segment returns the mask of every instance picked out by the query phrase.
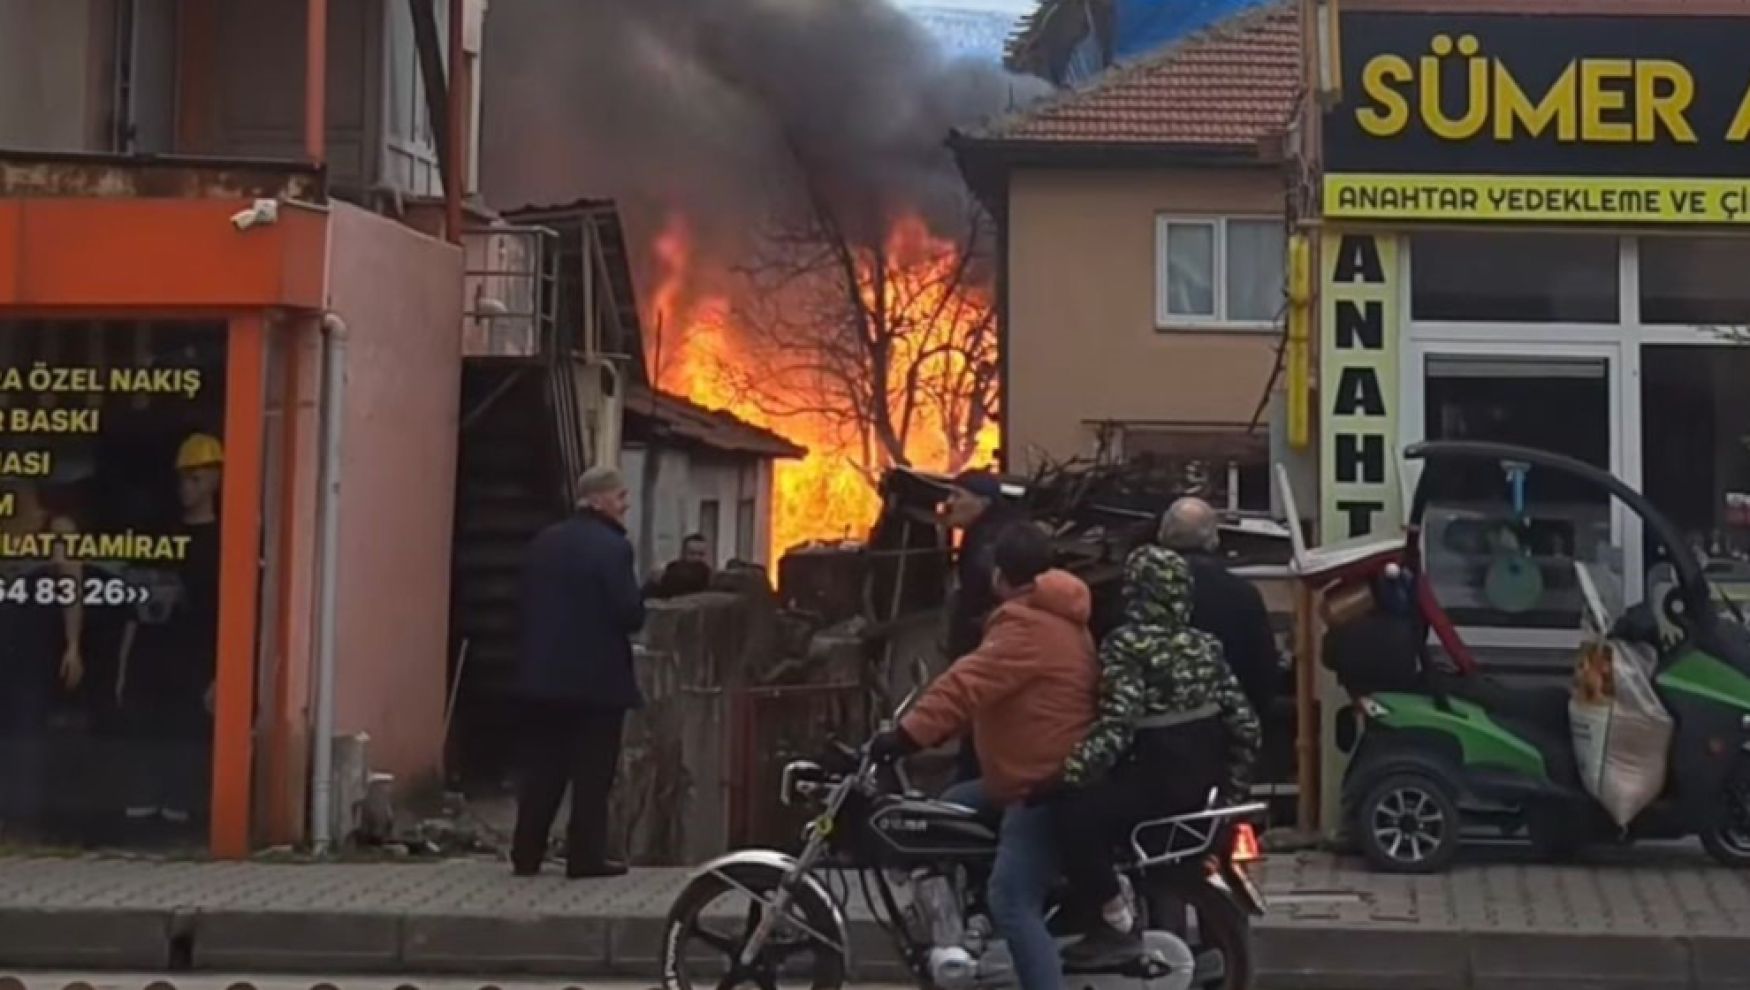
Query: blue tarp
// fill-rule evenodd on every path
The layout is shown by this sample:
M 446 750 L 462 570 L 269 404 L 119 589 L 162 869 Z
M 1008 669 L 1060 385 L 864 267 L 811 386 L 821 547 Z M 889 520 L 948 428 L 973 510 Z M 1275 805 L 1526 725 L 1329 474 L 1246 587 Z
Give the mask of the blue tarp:
M 1120 61 L 1148 54 L 1220 21 L 1274 0 L 1117 0 L 1115 7 L 1113 57 Z
M 1098 37 L 1090 30 L 1074 48 L 1065 67 L 1063 83 L 1069 85 L 1076 85 L 1099 74 L 1104 69 L 1102 49 Z

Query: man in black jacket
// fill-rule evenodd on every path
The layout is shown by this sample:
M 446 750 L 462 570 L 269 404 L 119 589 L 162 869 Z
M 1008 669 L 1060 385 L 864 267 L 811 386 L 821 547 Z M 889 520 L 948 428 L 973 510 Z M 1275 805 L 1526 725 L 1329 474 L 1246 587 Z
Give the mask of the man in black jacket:
M 1191 566 L 1193 605 L 1192 626 L 1215 636 L 1220 641 L 1225 658 L 1260 720 L 1265 718 L 1276 695 L 1281 675 L 1280 656 L 1261 593 L 1249 582 L 1231 573 L 1218 555 L 1220 543 L 1218 515 L 1209 504 L 1198 498 L 1181 498 L 1163 515 L 1157 542 L 1183 556 Z
M 634 670 L 631 636 L 643 626 L 645 609 L 625 525 L 630 497 L 618 472 L 602 466 L 588 470 L 579 481 L 580 502 L 578 514 L 541 532 L 528 549 L 523 572 L 523 627 L 517 681 L 528 747 L 520 791 L 512 856 L 514 871 L 524 877 L 540 872 L 551 829 L 568 785 L 573 793 L 567 836 L 567 875 L 574 878 L 625 874 L 626 866 L 606 858 L 607 806 L 619 759 L 625 714 L 643 705 Z
M 992 472 L 966 471 L 955 478 L 943 509 L 943 520 L 951 528 L 963 531 L 956 564 L 956 592 L 949 618 L 947 657 L 957 659 L 975 651 L 983 638 L 985 621 L 999 603 L 993 586 L 995 545 L 1010 525 L 1025 518 L 1020 509 L 1004 499 L 1000 481 Z M 960 782 L 979 779 L 981 775 L 976 751 L 969 737 L 962 740 L 955 778 Z

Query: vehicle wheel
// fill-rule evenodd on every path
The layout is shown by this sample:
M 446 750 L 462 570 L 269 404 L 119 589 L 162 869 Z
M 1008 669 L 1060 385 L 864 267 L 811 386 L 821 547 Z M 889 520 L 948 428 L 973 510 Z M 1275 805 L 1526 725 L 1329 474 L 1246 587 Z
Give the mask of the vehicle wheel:
M 771 990 L 781 986 L 807 986 L 815 990 L 839 990 L 845 983 L 845 932 L 841 931 L 831 905 L 817 896 L 801 890 L 771 934 L 757 959 L 750 965 L 742 965 L 739 955 L 765 913 L 784 874 L 778 869 L 752 864 L 735 864 L 722 870 L 732 882 L 711 873 L 696 878 L 678 897 L 667 919 L 661 953 L 663 990 L 729 990 L 742 986 Z
M 1722 807 L 1716 824 L 1704 831 L 1701 836 L 1704 847 L 1717 862 L 1732 868 L 1750 868 L 1750 760 L 1741 760 L 1727 780 L 1722 796 Z
M 1378 870 L 1394 873 L 1437 873 L 1449 866 L 1459 850 L 1460 822 L 1458 807 L 1447 785 L 1431 775 L 1418 772 L 1405 772 L 1389 775 L 1368 790 L 1357 808 L 1354 830 L 1365 857 Z
M 1199 883 L 1174 894 L 1186 909 L 1186 938 L 1198 962 L 1196 986 L 1204 990 L 1249 990 L 1253 977 L 1250 937 L 1250 920 L 1243 909 L 1228 895 L 1206 883 Z

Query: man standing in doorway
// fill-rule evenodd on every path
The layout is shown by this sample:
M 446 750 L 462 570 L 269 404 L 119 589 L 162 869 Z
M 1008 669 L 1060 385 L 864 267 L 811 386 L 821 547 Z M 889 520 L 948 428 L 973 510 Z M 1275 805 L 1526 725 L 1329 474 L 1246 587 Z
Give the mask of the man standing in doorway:
M 953 481 L 943 511 L 945 525 L 962 533 L 956 566 L 956 593 L 949 617 L 947 657 L 960 659 L 976 650 L 983 638 L 985 622 L 999 603 L 993 584 L 994 549 L 1003 533 L 1023 516 L 1019 509 L 1004 499 L 1000 480 L 990 472 L 966 471 Z M 977 753 L 971 737 L 965 738 L 959 750 L 956 777 L 960 783 L 981 778 Z
M 1259 719 L 1265 719 L 1278 690 L 1282 667 L 1268 613 L 1257 587 L 1230 572 L 1220 557 L 1219 516 L 1209 504 L 1200 499 L 1188 497 L 1177 500 L 1163 516 L 1158 535 L 1159 544 L 1182 555 L 1191 568 L 1193 608 L 1191 625 L 1219 639 L 1224 656 Z
M 694 533 L 683 539 L 681 557 L 669 563 L 660 574 L 646 586 L 645 595 L 650 598 L 665 599 L 700 593 L 709 590 L 712 574 L 709 545 L 704 534 Z
M 538 534 L 527 553 L 523 575 L 523 625 L 517 684 L 524 711 L 527 750 L 520 789 L 512 858 L 516 875 L 535 876 L 545 858 L 551 829 L 568 786 L 573 798 L 567 833 L 567 876 L 574 878 L 620 876 L 627 866 L 607 858 L 607 802 L 616 774 L 626 713 L 643 705 L 634 667 L 631 636 L 642 627 L 646 613 L 625 525 L 630 495 L 618 471 L 597 466 L 580 477 L 578 513 Z

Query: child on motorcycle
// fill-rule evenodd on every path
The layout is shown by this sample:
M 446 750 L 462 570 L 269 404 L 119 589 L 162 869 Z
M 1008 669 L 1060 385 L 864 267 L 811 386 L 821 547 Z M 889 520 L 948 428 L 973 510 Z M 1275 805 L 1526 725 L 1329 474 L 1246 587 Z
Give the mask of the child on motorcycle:
M 1113 862 L 1113 849 L 1139 821 L 1200 809 L 1213 786 L 1235 800 L 1243 795 L 1262 740 L 1260 724 L 1213 636 L 1192 627 L 1191 571 L 1182 556 L 1155 545 L 1134 550 L 1125 563 L 1125 621 L 1106 638 L 1100 649 L 1101 683 L 1098 715 L 1086 738 L 1064 764 L 1061 790 L 1050 800 L 1066 876 L 1075 894 L 1099 905 L 1104 924 L 1092 925 L 1087 937 L 1065 951 L 1066 962 L 1094 962 L 1133 951 L 1141 944 L 1132 909 L 1122 893 Z

